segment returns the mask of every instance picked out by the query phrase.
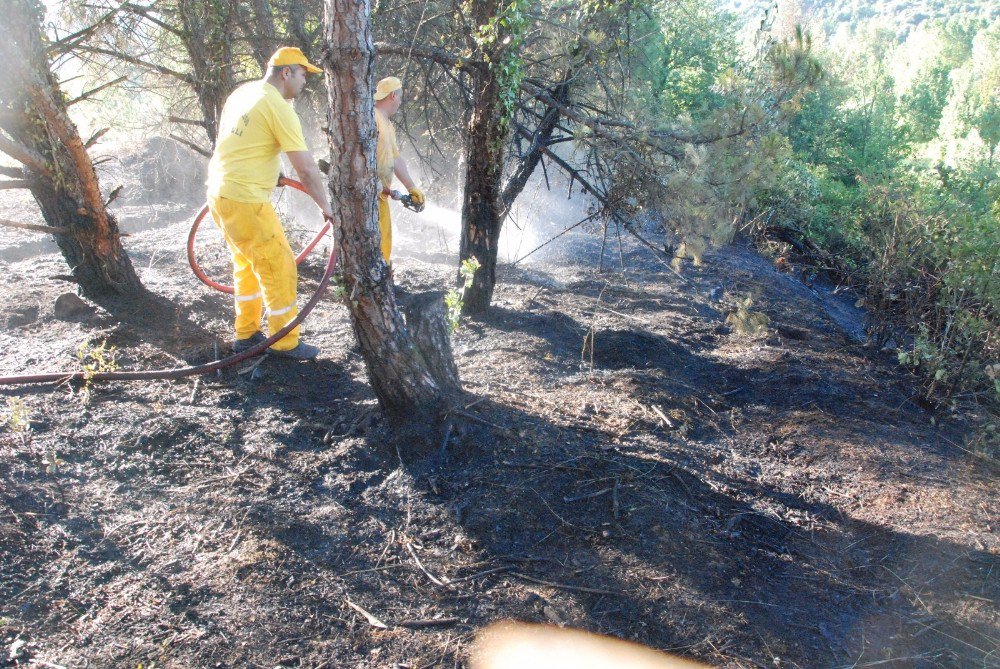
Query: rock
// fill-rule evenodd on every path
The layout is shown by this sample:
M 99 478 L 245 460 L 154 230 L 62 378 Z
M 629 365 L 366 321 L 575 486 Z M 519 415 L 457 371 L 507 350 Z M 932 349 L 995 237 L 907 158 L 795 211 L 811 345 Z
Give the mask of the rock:
M 31 306 L 20 307 L 14 310 L 7 318 L 7 328 L 10 329 L 30 324 L 38 320 L 39 314 L 39 309 L 38 305 L 29 305 Z
M 96 308 L 90 305 L 74 293 L 69 292 L 59 295 L 56 299 L 54 305 L 54 314 L 57 319 L 66 321 L 73 320 L 83 320 L 96 313 Z
M 8 657 L 9 661 L 16 662 L 25 658 L 25 647 L 27 643 L 24 639 L 17 637 L 9 647 Z

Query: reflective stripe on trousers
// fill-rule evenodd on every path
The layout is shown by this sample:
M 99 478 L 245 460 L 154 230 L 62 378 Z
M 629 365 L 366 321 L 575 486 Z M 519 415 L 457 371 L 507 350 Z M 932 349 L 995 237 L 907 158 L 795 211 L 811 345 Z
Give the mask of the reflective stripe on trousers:
M 297 315 L 296 298 L 297 270 L 294 257 L 276 213 L 270 203 L 243 203 L 220 197 L 209 197 L 209 207 L 214 221 L 222 231 L 232 256 L 234 273 L 235 334 L 237 339 L 247 339 L 259 330 L 265 306 L 268 312 L 267 325 L 269 333 L 275 333 L 286 325 Z M 271 347 L 277 350 L 289 350 L 298 345 L 300 327 L 297 327 Z

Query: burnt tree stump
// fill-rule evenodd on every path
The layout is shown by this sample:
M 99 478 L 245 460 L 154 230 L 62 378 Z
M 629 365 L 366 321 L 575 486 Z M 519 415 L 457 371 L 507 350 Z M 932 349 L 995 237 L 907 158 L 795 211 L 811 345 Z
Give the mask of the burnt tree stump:
M 450 328 L 445 307 L 443 291 L 430 291 L 416 294 L 404 294 L 397 296 L 397 302 L 402 308 L 408 330 L 419 355 L 423 358 L 425 365 L 446 398 L 453 398 L 460 390 L 460 382 L 451 347 Z

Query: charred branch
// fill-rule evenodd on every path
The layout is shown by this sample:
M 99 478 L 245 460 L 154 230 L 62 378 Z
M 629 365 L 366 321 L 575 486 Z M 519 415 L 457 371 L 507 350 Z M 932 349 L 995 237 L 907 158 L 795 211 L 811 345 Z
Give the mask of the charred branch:
M 174 116 L 168 116 L 168 121 L 184 125 L 189 125 L 196 126 L 201 128 L 205 128 L 206 124 L 204 120 L 200 120 L 190 119 Z
M 148 62 L 134 56 L 117 51 L 89 45 L 77 47 L 79 51 L 90 54 L 107 56 L 136 66 L 145 70 L 168 76 L 179 80 L 189 85 L 193 85 L 194 81 L 191 75 L 176 71 L 158 64 Z
M 5 227 L 45 233 L 56 235 L 69 235 L 71 231 L 67 228 L 33 224 L 28 224 L 2 219 L 0 219 L 0 226 Z
M 84 143 L 84 147 L 88 149 L 94 146 L 106 133 L 110 131 L 110 127 L 106 127 L 97 131 Z
M 534 133 L 530 137 L 530 146 L 515 170 L 503 186 L 501 190 L 501 201 L 504 211 L 508 211 L 517 197 L 522 191 L 528 180 L 543 157 L 543 149 L 549 146 L 552 135 L 558 124 L 560 117 L 560 110 L 550 107 L 546 111 Z M 553 98 L 564 105 L 568 104 L 569 90 L 569 82 L 573 75 L 573 70 L 568 70 L 562 81 L 551 94 Z
M 391 55 L 430 60 L 444 66 L 470 72 L 485 69 L 486 65 L 483 61 L 463 58 L 439 48 L 420 45 L 407 46 L 384 43 L 376 43 L 375 45 L 378 55 Z
M 689 281 L 675 270 L 664 258 L 665 254 L 663 250 L 652 243 L 635 230 L 632 223 L 608 197 L 579 170 L 547 148 L 542 146 L 541 151 L 566 173 L 572 179 L 581 185 L 585 193 L 592 195 L 601 205 L 604 212 L 611 216 L 619 225 L 654 253 L 657 259 L 669 270 L 684 281 Z M 522 128 L 515 129 L 524 136 L 530 137 L 530 132 Z
M 210 150 L 205 149 L 194 143 L 171 132 L 170 138 L 187 147 L 199 154 L 207 158 L 211 158 L 212 154 Z
M 67 107 L 74 105 L 87 99 L 108 88 L 116 85 L 127 79 L 127 76 L 121 76 L 121 77 L 85 92 L 76 98 L 67 103 Z

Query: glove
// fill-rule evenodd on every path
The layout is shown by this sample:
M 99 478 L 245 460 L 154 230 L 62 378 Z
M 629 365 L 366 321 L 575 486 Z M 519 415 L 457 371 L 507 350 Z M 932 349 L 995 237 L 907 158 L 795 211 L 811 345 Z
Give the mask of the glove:
M 426 200 L 424 192 L 420 189 L 416 187 L 408 189 L 408 190 L 413 202 L 418 205 L 424 205 Z

